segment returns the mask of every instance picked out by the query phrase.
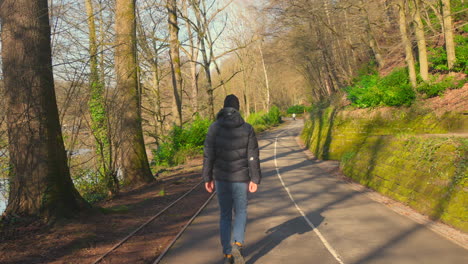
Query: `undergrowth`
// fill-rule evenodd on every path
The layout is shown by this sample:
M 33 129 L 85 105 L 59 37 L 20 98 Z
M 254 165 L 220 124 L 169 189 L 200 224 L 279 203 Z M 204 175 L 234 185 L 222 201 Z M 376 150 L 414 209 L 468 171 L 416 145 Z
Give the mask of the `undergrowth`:
M 310 112 L 312 108 L 311 106 L 299 105 L 292 105 L 294 106 L 290 106 L 286 111 L 286 114 L 290 115 L 294 113 L 300 115 L 307 112 Z
M 265 130 L 278 124 L 281 123 L 281 114 L 279 108 L 275 106 L 273 106 L 270 110 L 269 112 L 263 112 L 263 111 L 255 113 L 250 114 L 246 120 L 246 122 L 247 122 L 253 126 L 256 132 L 260 132 Z
M 468 75 L 468 35 L 467 37 L 468 29 L 468 25 L 465 25 L 462 29 L 465 35 L 454 35 L 455 47 L 456 61 L 452 71 L 458 72 L 462 72 Z M 447 64 L 447 57 L 445 49 L 443 46 L 438 47 L 428 47 L 428 60 L 432 71 L 441 72 L 448 72 L 449 70 Z
M 154 158 L 153 159 L 152 165 L 162 167 L 175 166 L 183 163 L 190 158 L 201 154 L 203 150 L 203 144 L 211 122 L 209 119 L 204 119 L 200 117 L 197 117 L 193 122 L 186 124 L 182 127 L 174 127 L 169 134 L 153 153 Z
M 408 74 L 406 68 L 397 68 L 388 75 L 384 77 L 380 77 L 376 71 L 368 74 L 362 75 L 356 80 L 354 85 L 350 86 L 345 89 L 348 95 L 348 99 L 352 102 L 353 105 L 362 108 L 381 106 L 409 106 L 416 97 L 416 95 L 411 86 L 408 79 Z
M 430 77 L 430 79 L 428 82 L 424 82 L 418 85 L 417 90 L 420 93 L 426 98 L 429 98 L 442 95 L 447 89 L 457 89 L 462 87 L 466 82 L 466 80 L 457 80 L 452 76 L 447 76 L 443 77 L 439 80 L 441 76 L 437 74 Z
M 212 121 L 208 119 L 197 117 L 193 122 L 185 124 L 183 127 L 174 127 L 169 134 L 163 141 L 156 150 L 153 150 L 153 157 L 152 166 L 154 170 L 167 167 L 176 166 L 185 163 L 186 161 L 203 153 L 203 147 L 205 138 Z M 280 110 L 274 105 L 269 112 L 260 112 L 250 114 L 246 121 L 252 125 L 257 132 L 265 130 L 280 123 L 281 119 Z
M 90 203 L 95 203 L 104 199 L 108 197 L 108 189 L 105 183 L 102 178 L 96 170 L 88 168 L 77 169 L 72 171 L 73 177 L 73 182 L 76 188 L 80 193 L 84 199 Z

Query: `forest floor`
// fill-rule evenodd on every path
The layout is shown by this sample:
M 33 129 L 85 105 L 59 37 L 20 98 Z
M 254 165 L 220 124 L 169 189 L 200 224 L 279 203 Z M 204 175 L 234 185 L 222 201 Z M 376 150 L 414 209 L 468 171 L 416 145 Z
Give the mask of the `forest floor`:
M 442 96 L 439 96 L 425 100 L 426 105 L 437 113 L 451 112 L 451 111 L 463 113 L 468 115 L 468 83 L 465 83 L 463 87 L 459 89 L 455 89 L 446 91 Z M 465 79 L 468 76 L 464 75 Z
M 102 208 L 83 215 L 75 219 L 71 219 L 49 226 L 30 219 L 22 223 L 17 223 L 11 227 L 3 227 L 0 231 L 0 263 L 6 264 L 21 263 L 92 263 L 134 230 L 194 186 L 201 181 L 201 169 L 202 159 L 198 158 L 178 167 L 172 168 L 160 174 L 157 181 L 149 185 L 131 190 L 123 190 L 119 196 L 107 201 L 103 201 L 95 205 Z M 209 195 L 204 189 L 204 185 L 200 184 L 188 198 L 188 203 L 177 205 L 168 214 L 158 218 L 126 243 L 117 249 L 114 253 L 100 263 L 152 263 L 157 256 L 162 252 L 201 205 L 205 202 Z

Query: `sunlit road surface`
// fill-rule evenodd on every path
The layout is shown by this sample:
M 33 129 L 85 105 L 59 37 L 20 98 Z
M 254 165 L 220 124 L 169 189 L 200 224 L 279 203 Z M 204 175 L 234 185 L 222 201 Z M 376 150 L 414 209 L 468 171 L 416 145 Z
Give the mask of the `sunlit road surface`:
M 351 188 L 349 184 L 332 175 L 329 171 L 336 166 L 336 162 L 328 162 L 308 160 L 302 149 L 297 143 L 296 138 L 303 126 L 302 120 L 290 121 L 281 128 L 259 135 L 261 151 L 263 178 L 259 191 L 251 196 L 249 202 L 249 219 L 246 233 L 245 252 L 246 264 L 282 264 L 375 263 L 404 264 L 409 263 L 436 264 L 468 263 L 468 250 L 430 230 L 427 226 L 419 224 L 408 218 L 394 212 L 386 206 L 371 199 L 365 193 Z M 213 264 L 222 263 L 222 250 L 219 241 L 217 200 L 214 198 L 171 249 L 160 263 L 173 264 L 185 263 L 202 264 Z

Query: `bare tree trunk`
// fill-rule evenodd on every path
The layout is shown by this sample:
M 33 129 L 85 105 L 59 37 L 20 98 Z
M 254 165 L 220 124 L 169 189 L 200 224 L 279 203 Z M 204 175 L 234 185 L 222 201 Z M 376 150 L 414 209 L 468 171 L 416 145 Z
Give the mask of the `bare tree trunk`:
M 439 10 L 438 6 L 437 6 L 433 3 L 430 2 L 432 1 L 423 1 L 423 3 L 427 6 L 432 9 L 434 15 L 435 15 L 442 26 L 442 32 L 444 33 L 443 19 L 443 15 L 441 14 L 441 10 Z M 439 0 L 436 1 L 441 5 L 442 5 L 441 1 Z
M 329 26 L 332 26 L 330 15 L 330 12 L 328 4 L 329 0 L 323 0 L 325 14 L 327 19 L 327 22 Z
M 99 45 L 101 55 L 100 56 L 99 66 L 100 70 L 100 79 L 104 82 L 102 83 L 105 88 L 106 83 L 105 82 L 106 73 L 105 75 L 105 65 L 106 65 L 105 61 L 105 57 L 104 53 L 106 48 L 104 44 L 105 40 L 105 35 L 106 37 L 104 26 L 104 17 L 103 12 L 99 12 L 99 43 L 101 43 L 101 45 Z M 99 10 L 103 10 L 103 5 L 102 1 L 98 1 L 98 8 Z
M 159 123 L 157 127 L 159 127 L 159 132 L 156 128 L 156 133 L 160 135 L 163 135 L 163 121 L 164 123 L 161 104 L 162 106 L 161 93 L 161 89 L 159 71 L 158 58 L 156 57 L 153 67 L 153 94 L 155 102 L 153 107 L 156 115 L 156 121 Z M 160 144 L 159 137 L 155 137 L 157 145 L 159 145 Z
M 189 40 L 190 46 L 190 55 L 189 53 L 190 59 L 190 74 L 192 81 L 191 85 L 192 87 L 191 101 L 193 110 L 196 114 L 199 110 L 198 103 L 198 94 L 199 88 L 198 83 L 197 60 L 198 56 L 199 40 L 196 48 L 194 38 L 194 33 L 190 22 L 188 18 L 189 15 L 188 10 L 188 1 L 184 1 L 184 13 L 187 26 L 187 32 Z
M 243 94 L 244 108 L 244 114 L 246 118 L 250 115 L 250 107 L 249 92 L 246 75 L 246 69 L 244 60 L 240 54 L 236 51 L 235 53 L 239 60 L 242 73 Z
M 198 62 L 194 61 L 190 63 L 191 65 L 190 71 L 192 82 L 192 102 L 193 112 L 197 113 L 198 111 L 199 113 L 198 97 L 199 97 L 198 93 L 199 89 L 198 80 L 197 63 Z
M 7 111 L 7 123 L 9 142 L 9 154 L 11 167 L 9 200 L 6 213 L 10 215 L 39 215 L 49 220 L 59 217 L 68 217 L 89 206 L 80 195 L 74 187 L 70 175 L 59 120 L 52 69 L 50 38 L 50 27 L 47 0 L 30 1 L 24 0 L 4 0 L 1 6 L 0 12 L 2 48 L 3 71 Z
M 91 130 L 96 141 L 96 152 L 98 159 L 98 170 L 108 189 L 112 196 L 119 192 L 119 183 L 115 172 L 112 168 L 111 145 L 108 128 L 108 117 L 105 104 L 104 85 L 100 77 L 100 72 L 98 66 L 98 46 L 96 38 L 95 15 L 92 0 L 85 0 L 86 9 L 88 18 L 89 38 L 90 68 L 90 77 L 89 81 L 90 97 L 88 102 L 91 119 Z
M 170 56 L 171 60 L 171 66 L 174 101 L 173 107 L 174 123 L 179 126 L 182 126 L 182 86 L 183 78 L 182 80 L 181 65 L 179 51 L 179 42 L 178 35 L 179 29 L 177 19 L 177 0 L 167 0 L 168 19 L 169 31 Z
M 424 26 L 421 18 L 420 11 L 420 0 L 413 0 L 414 12 L 415 32 L 417 41 L 420 67 L 420 74 L 423 81 L 428 81 L 428 65 L 427 52 L 425 35 L 424 30 Z
M 202 66 L 204 70 L 206 78 L 207 84 L 206 90 L 208 97 L 208 112 L 211 119 L 213 120 L 215 119 L 214 104 L 214 91 L 213 87 L 211 74 L 210 69 L 211 61 L 208 57 L 205 41 L 206 28 L 202 19 L 202 15 L 200 9 L 200 2 L 195 0 L 192 4 L 194 8 L 194 11 L 199 32 L 197 32 L 198 41 L 200 42 L 200 51 L 202 55 L 202 62 L 203 60 Z
M 220 84 L 223 89 L 224 97 L 228 96 L 227 91 L 226 85 L 222 77 L 220 68 L 216 60 L 213 60 L 213 63 L 215 67 L 216 73 L 217 71 L 218 76 L 220 79 Z M 213 45 L 210 45 L 210 53 L 212 54 L 211 57 L 213 57 Z
M 269 111 L 271 106 L 270 103 L 270 89 L 268 76 L 264 59 L 262 48 L 262 44 L 260 42 L 259 47 L 260 53 L 263 69 L 264 76 L 265 78 L 266 94 L 267 96 L 266 101 L 267 109 L 265 110 Z
M 150 182 L 154 180 L 149 167 L 143 136 L 141 121 L 141 107 L 139 99 L 136 54 L 136 38 L 135 15 L 135 0 L 116 0 L 116 40 L 115 61 L 117 80 L 117 89 L 119 93 L 119 108 L 116 113 L 120 118 L 120 145 L 120 162 L 125 184 L 133 185 Z
M 407 29 L 406 14 L 406 0 L 400 0 L 398 1 L 399 13 L 399 22 L 400 32 L 402 37 L 402 41 L 405 49 L 407 68 L 408 67 L 410 81 L 413 88 L 415 88 L 417 84 L 415 66 L 411 43 L 408 37 Z
M 360 0 L 360 8 L 362 15 L 362 17 L 364 24 L 367 40 L 371 49 L 378 66 L 378 67 L 382 68 L 384 65 L 383 59 L 379 48 L 371 29 L 371 24 L 369 20 L 369 15 L 365 6 L 362 0 Z
M 357 60 L 357 55 L 352 43 L 352 37 L 351 39 L 352 34 L 346 34 L 347 41 L 350 47 L 351 54 L 350 54 L 353 61 L 353 65 L 355 66 L 358 65 Z M 348 14 L 347 10 L 344 11 L 345 15 L 345 26 L 346 32 L 351 32 L 350 30 Z M 350 69 L 350 73 L 352 76 L 353 72 L 353 71 L 349 65 Z M 349 63 L 349 58 L 348 61 Z M 350 65 L 350 63 L 348 64 Z
M 445 39 L 445 44 L 447 56 L 448 69 L 452 69 L 455 63 L 456 59 L 455 50 L 455 46 L 453 34 L 453 28 L 451 15 L 450 0 L 441 0 L 442 10 L 443 20 L 443 24 Z
M 332 18 L 329 5 L 331 0 L 323 0 L 325 15 L 326 15 L 329 31 L 329 38 L 328 43 L 330 52 L 328 52 L 332 65 L 334 65 L 335 77 L 344 76 L 339 79 L 347 79 L 347 70 L 345 70 L 343 64 L 345 64 L 343 58 L 345 55 L 345 50 L 340 48 L 340 40 L 344 39 L 341 37 L 337 37 L 337 29 L 335 24 Z M 337 79 L 337 84 L 342 82 L 338 79 Z M 340 70 L 342 74 L 338 74 L 338 70 Z M 336 86 L 337 90 L 341 87 L 337 87 Z
M 202 37 L 200 40 L 202 57 L 203 61 L 203 66 L 205 73 L 207 84 L 206 90 L 208 97 L 208 101 L 209 115 L 212 120 L 216 119 L 215 118 L 214 105 L 214 90 L 213 88 L 211 75 L 210 68 L 211 63 L 208 59 L 205 47 L 205 41 Z
M 314 25 L 309 21 L 309 29 L 314 30 L 317 37 L 317 42 L 320 48 L 320 53 L 322 57 L 323 63 L 326 69 L 326 77 L 328 80 L 329 88 L 328 86 L 329 95 L 338 90 L 340 86 L 339 80 L 336 72 L 336 68 L 331 63 L 332 58 L 329 53 L 330 53 L 329 49 L 328 49 L 324 39 L 325 38 L 323 33 L 319 26 L 319 22 L 316 17 Z

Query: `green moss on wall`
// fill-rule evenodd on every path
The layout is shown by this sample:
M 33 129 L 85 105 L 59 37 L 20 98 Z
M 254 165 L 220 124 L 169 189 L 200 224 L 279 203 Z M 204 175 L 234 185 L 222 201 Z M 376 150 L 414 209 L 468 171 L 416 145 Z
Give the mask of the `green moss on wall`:
M 468 138 L 451 136 L 451 132 L 467 131 L 467 116 L 455 113 L 448 113 L 442 116 L 438 116 L 432 113 L 417 113 L 406 110 L 397 110 L 385 112 L 335 110 L 332 106 L 324 109 L 316 109 L 311 115 L 310 120 L 306 122 L 302 135 L 304 141 L 317 158 L 339 160 L 344 174 L 360 183 L 395 199 L 405 203 L 431 218 L 443 221 L 468 233 L 467 159 L 468 147 Z

